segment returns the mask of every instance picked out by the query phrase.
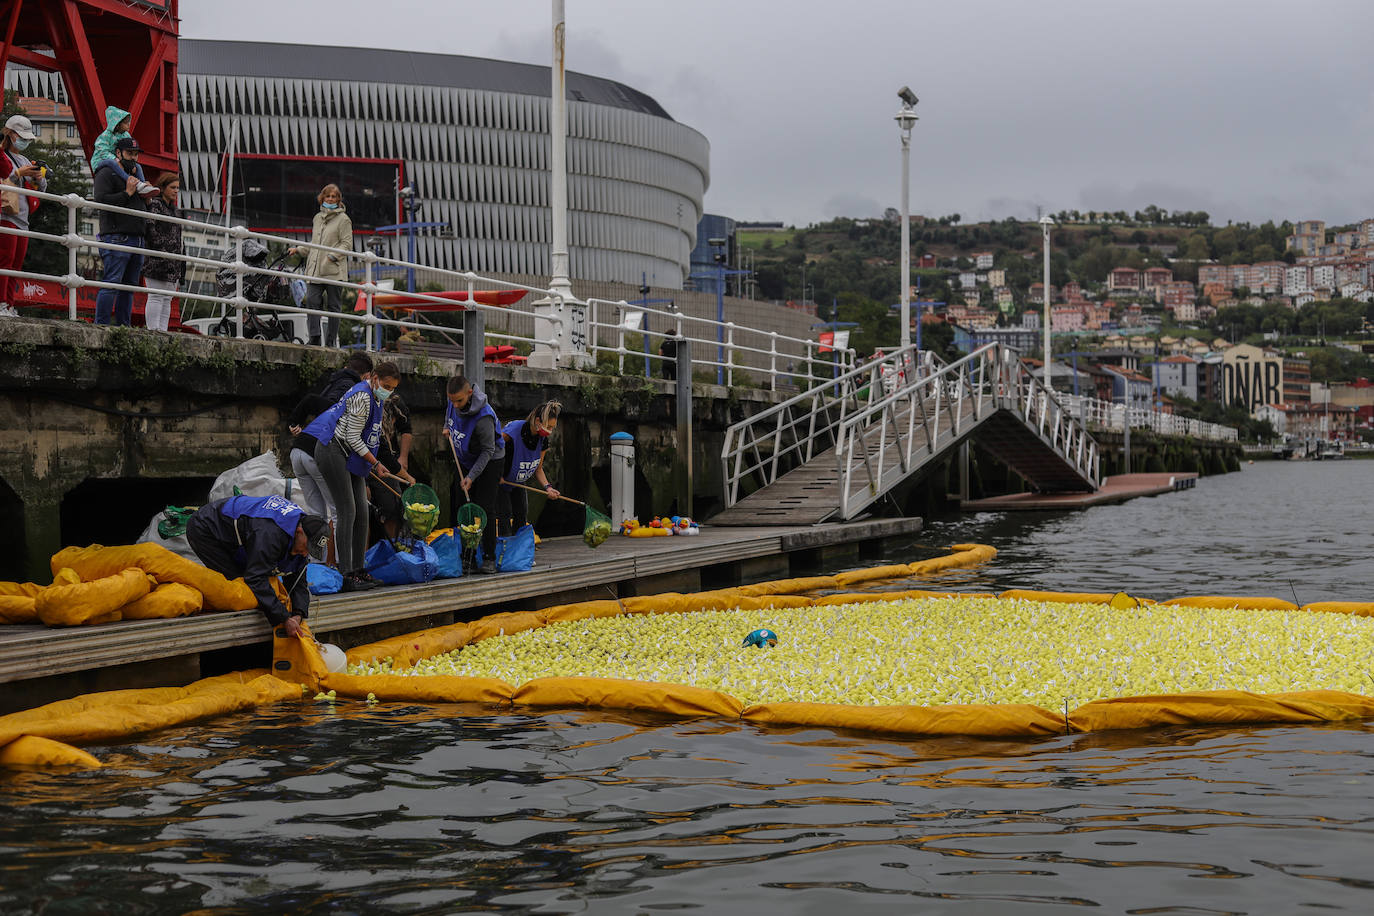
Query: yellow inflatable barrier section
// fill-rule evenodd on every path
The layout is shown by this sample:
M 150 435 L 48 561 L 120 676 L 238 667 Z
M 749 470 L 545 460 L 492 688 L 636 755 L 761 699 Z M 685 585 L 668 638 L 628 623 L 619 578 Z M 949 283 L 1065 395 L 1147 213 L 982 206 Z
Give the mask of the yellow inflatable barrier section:
M 356 674 L 328 671 L 313 638 L 291 639 L 277 629 L 273 671 L 248 671 L 199 681 L 188 686 L 91 694 L 0 718 L 0 766 L 100 766 L 98 759 L 72 745 L 121 741 L 136 734 L 256 706 L 307 697 L 412 702 L 459 702 L 483 704 L 503 712 L 512 707 L 577 707 L 654 712 L 685 717 L 716 717 L 770 725 L 844 728 L 889 735 L 1032 737 L 1104 730 L 1179 725 L 1339 722 L 1374 716 L 1374 697 L 1326 689 L 1270 694 L 1223 690 L 1093 700 L 1071 709 L 1052 710 L 1033 704 L 872 706 L 800 702 L 746 703 L 724 692 L 691 685 L 599 677 L 538 677 L 515 686 L 497 678 L 448 675 Z M 919 590 L 814 594 L 858 584 L 927 575 L 990 561 L 997 551 L 984 545 L 956 545 L 949 555 L 917 563 L 771 582 L 686 595 L 674 593 L 562 605 L 537 611 L 502 613 L 353 648 L 346 653 L 351 665 L 374 665 L 386 659 L 391 672 L 404 671 L 420 662 L 485 640 L 565 622 L 633 615 L 685 614 L 738 609 L 801 608 L 921 599 L 985 600 L 991 603 L 1032 601 L 1106 605 L 1114 608 L 1157 607 L 1300 611 L 1374 617 L 1374 603 L 1320 602 L 1300 608 L 1279 599 L 1217 595 L 1177 598 L 1158 603 L 1124 594 L 1009 590 L 998 595 Z M 58 568 L 81 572 L 80 585 L 117 575 L 129 592 L 144 591 L 124 607 L 154 598 L 167 584 L 150 589 L 158 574 L 137 563 L 116 569 L 126 556 L 95 559 L 68 555 Z M 0 598 L 38 599 L 32 588 L 0 586 Z M 191 595 L 179 593 L 165 600 L 192 602 Z M 204 597 L 208 608 L 211 594 L 182 583 Z M 124 574 L 137 567 L 143 580 Z

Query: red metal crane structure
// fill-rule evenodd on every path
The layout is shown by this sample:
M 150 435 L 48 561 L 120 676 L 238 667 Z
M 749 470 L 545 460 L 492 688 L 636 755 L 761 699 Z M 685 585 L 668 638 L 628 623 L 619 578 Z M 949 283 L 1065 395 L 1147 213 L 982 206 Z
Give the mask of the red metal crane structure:
M 4 37 L 0 47 L 0 69 L 11 62 L 62 75 L 78 132 L 88 157 L 98 134 L 105 129 L 105 108 L 111 103 L 132 113 L 132 133 L 144 151 L 141 159 L 152 172 L 177 169 L 177 49 L 179 0 L 0 0 L 0 27 Z

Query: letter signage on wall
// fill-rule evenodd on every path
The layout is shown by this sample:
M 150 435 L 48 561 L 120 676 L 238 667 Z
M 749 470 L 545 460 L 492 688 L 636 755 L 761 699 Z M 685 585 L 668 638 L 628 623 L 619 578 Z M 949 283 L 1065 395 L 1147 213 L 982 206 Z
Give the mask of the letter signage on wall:
M 1251 414 L 1264 405 L 1276 405 L 1283 402 L 1283 358 L 1250 345 L 1237 345 L 1224 353 L 1222 371 L 1223 404 L 1242 406 Z

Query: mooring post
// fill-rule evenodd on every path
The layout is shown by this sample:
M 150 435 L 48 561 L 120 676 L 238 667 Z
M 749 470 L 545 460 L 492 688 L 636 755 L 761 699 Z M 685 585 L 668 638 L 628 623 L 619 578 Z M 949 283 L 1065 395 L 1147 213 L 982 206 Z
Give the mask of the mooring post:
M 1131 473 L 1131 452 L 1129 390 L 1123 406 L 1123 474 L 1127 474 Z
M 970 483 L 970 447 L 967 440 L 959 445 L 959 495 L 961 503 L 969 502 L 971 492 Z
M 694 479 L 693 470 L 692 411 L 692 373 L 691 340 L 679 337 L 676 349 L 676 376 L 675 385 L 676 401 L 677 447 L 675 462 L 677 490 L 678 515 L 694 516 L 693 505 Z
M 485 342 L 484 315 L 480 309 L 472 308 L 463 311 L 463 369 L 465 377 L 475 386 L 485 391 Z
M 621 431 L 610 435 L 611 471 L 611 515 L 612 525 L 617 527 L 625 521 L 636 517 L 634 493 L 635 445 L 634 437 L 628 432 Z

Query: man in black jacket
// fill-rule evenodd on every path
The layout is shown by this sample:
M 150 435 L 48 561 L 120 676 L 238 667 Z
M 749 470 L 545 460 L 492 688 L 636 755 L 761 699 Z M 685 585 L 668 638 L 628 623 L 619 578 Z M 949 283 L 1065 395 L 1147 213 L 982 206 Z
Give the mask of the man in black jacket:
M 93 180 L 93 197 L 97 202 L 138 211 L 146 211 L 146 203 L 138 194 L 138 159 L 141 149 L 135 140 L 126 136 L 115 143 L 115 155 L 130 177 L 122 180 L 112 167 L 105 165 L 98 169 Z M 99 241 L 134 248 L 143 249 L 146 219 L 134 213 L 102 210 L 99 216 Z M 141 253 L 102 249 L 102 282 L 139 286 L 144 258 Z M 116 325 L 131 326 L 132 291 L 101 288 L 97 296 L 95 320 L 96 325 L 110 324 L 112 316 Z
M 273 627 L 284 626 L 289 637 L 299 636 L 301 621 L 308 616 L 310 598 L 306 568 L 311 559 L 324 561 L 329 541 L 327 520 L 304 512 L 299 506 L 280 496 L 254 497 L 240 495 L 217 500 L 199 508 L 187 523 L 187 539 L 200 561 L 230 579 L 242 577 L 258 599 L 259 607 Z M 275 592 L 271 580 L 282 575 L 290 603 L 289 611 Z

